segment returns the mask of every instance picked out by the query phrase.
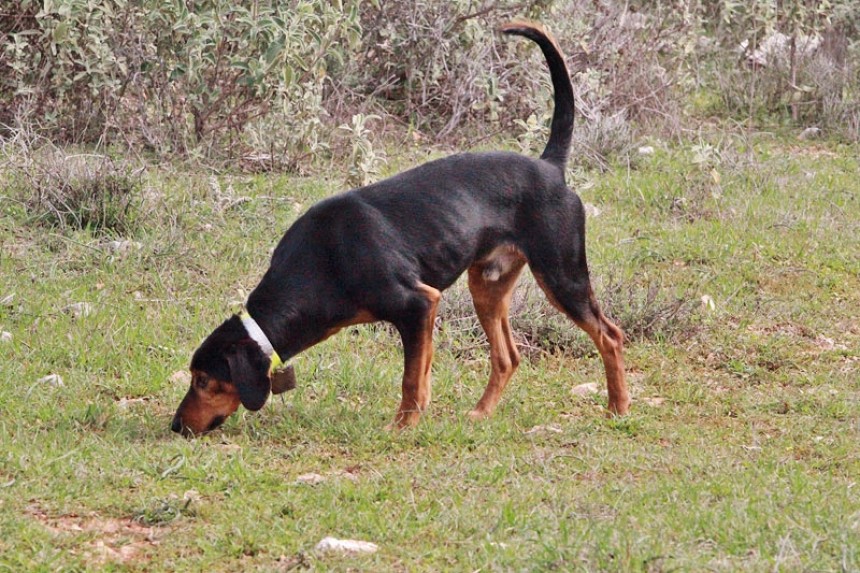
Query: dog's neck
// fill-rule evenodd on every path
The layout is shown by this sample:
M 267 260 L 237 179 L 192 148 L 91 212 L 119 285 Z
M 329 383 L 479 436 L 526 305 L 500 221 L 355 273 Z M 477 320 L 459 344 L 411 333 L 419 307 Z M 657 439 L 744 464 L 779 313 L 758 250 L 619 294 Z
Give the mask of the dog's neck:
M 295 307 L 289 307 L 273 305 L 262 296 L 254 297 L 255 291 L 250 295 L 246 306 L 248 311 L 268 338 L 283 362 L 287 363 L 290 359 L 322 338 L 326 329 L 323 320 L 306 312 L 297 312 Z

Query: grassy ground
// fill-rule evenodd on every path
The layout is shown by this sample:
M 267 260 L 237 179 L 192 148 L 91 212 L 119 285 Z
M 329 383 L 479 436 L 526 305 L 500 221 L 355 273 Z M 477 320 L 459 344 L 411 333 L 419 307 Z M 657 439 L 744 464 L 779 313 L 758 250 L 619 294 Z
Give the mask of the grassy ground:
M 271 176 L 221 177 L 157 172 L 147 175 L 140 225 L 124 250 L 89 232 L 52 229 L 31 223 L 12 186 L 0 190 L 0 329 L 12 335 L 0 348 L 0 570 L 68 570 L 227 571 L 311 569 L 388 571 L 577 570 L 857 571 L 860 567 L 860 170 L 856 147 L 718 135 L 691 146 L 664 149 L 606 174 L 579 176 L 582 197 L 601 212 L 589 220 L 589 255 L 599 297 L 632 336 L 626 356 L 634 401 L 630 416 L 611 420 L 604 416 L 605 394 L 576 395 L 571 388 L 603 379 L 602 368 L 587 339 L 541 305 L 527 279 L 516 309 L 526 356 L 494 419 L 474 425 L 464 419 L 483 389 L 489 367 L 461 285 L 450 292 L 437 335 L 433 405 L 418 429 L 396 434 L 383 430 L 398 405 L 401 356 L 396 339 L 387 328 L 353 327 L 298 358 L 299 388 L 253 415 L 242 411 L 210 438 L 186 440 L 169 433 L 170 418 L 186 388 L 184 369 L 194 348 L 258 280 L 283 229 L 315 200 L 339 190 L 336 182 Z M 327 556 L 312 549 L 325 535 L 373 541 L 381 548 L 370 556 Z

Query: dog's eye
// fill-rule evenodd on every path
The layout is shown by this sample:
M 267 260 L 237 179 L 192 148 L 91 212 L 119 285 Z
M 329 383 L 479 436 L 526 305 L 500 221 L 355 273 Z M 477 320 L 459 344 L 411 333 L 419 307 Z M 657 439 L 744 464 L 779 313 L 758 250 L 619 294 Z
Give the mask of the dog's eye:
M 208 383 L 208 378 L 204 376 L 199 376 L 195 378 L 194 384 L 197 388 L 201 389 L 205 389 L 207 387 Z

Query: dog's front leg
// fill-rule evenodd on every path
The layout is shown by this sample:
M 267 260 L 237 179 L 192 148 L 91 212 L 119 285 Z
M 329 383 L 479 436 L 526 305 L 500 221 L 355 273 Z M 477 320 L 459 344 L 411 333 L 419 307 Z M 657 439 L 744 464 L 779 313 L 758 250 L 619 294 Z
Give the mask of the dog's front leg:
M 395 324 L 401 335 L 403 343 L 405 364 L 402 385 L 402 399 L 394 420 L 388 429 L 399 429 L 417 425 L 421 414 L 429 405 L 431 394 L 431 366 L 433 354 L 432 336 L 436 313 L 441 294 L 437 289 L 420 283 L 417 294 L 409 308 Z

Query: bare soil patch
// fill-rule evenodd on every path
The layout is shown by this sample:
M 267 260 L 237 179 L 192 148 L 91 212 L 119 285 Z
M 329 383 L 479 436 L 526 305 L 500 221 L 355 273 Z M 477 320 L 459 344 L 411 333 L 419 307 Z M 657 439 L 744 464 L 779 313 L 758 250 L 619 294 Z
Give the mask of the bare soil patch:
M 52 516 L 37 505 L 31 505 L 26 512 L 58 537 L 80 538 L 81 543 L 71 550 L 72 554 L 81 555 L 88 561 L 95 564 L 114 563 L 127 563 L 145 560 L 150 548 L 158 546 L 160 537 L 168 533 L 167 528 L 148 527 L 128 518 L 116 518 L 104 517 L 94 514 L 83 516 L 72 514 Z

